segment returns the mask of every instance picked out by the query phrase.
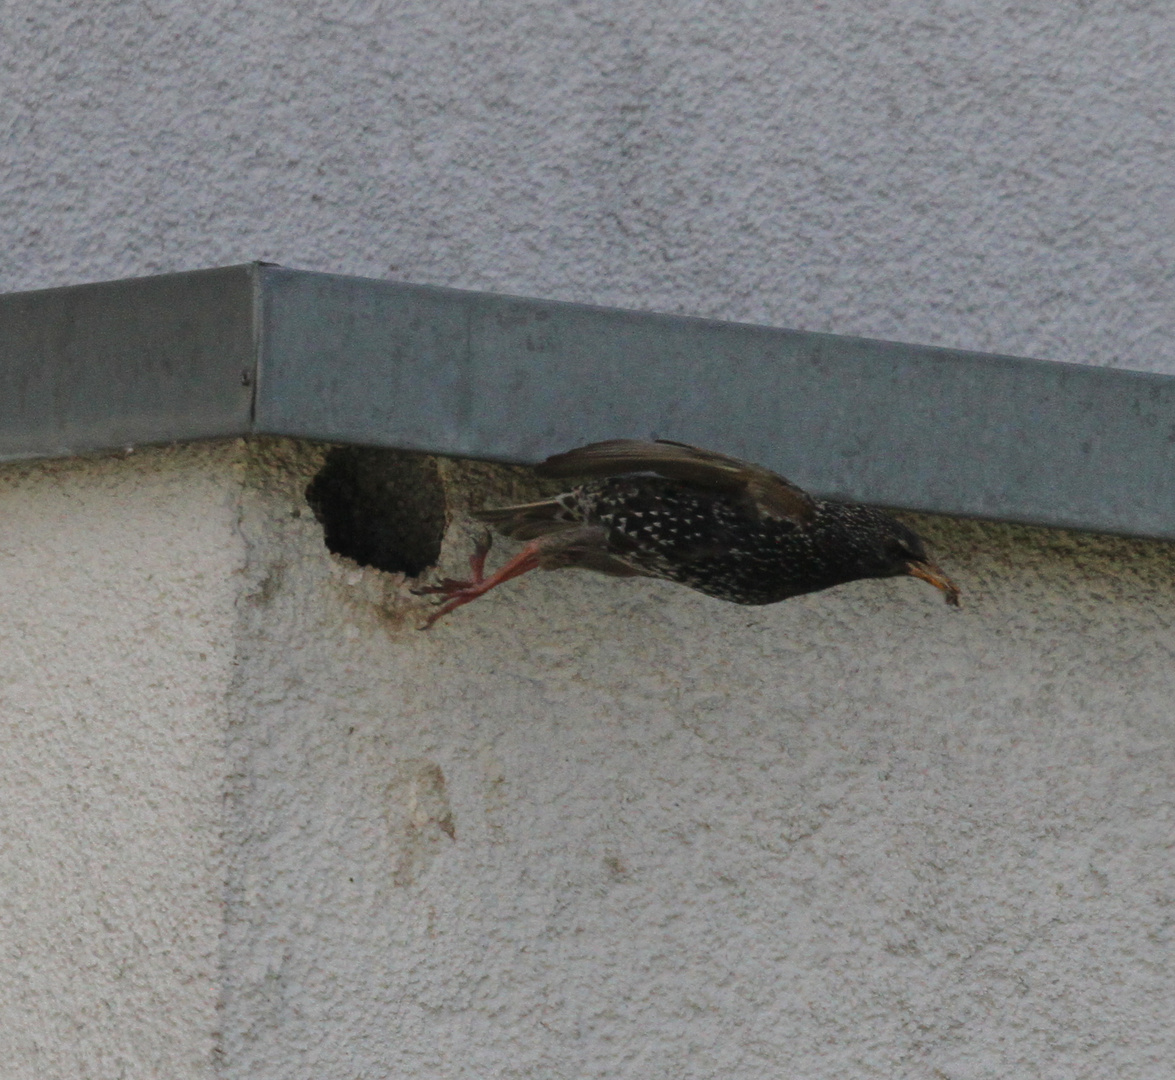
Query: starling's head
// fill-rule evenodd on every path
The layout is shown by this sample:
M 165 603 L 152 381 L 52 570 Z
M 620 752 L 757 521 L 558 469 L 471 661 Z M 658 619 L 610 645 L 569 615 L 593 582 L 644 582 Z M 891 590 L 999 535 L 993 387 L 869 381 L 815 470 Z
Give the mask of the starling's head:
M 928 554 L 921 538 L 908 527 L 879 511 L 867 510 L 868 523 L 863 532 L 869 539 L 860 551 L 862 576 L 877 577 L 914 576 L 930 583 L 943 592 L 947 603 L 955 606 L 959 605 L 959 589 L 945 574 Z

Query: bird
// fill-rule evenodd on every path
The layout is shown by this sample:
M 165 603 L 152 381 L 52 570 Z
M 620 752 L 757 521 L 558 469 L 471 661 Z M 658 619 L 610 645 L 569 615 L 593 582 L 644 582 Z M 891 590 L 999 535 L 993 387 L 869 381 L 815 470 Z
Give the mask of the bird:
M 473 516 L 487 527 L 470 558 L 470 579 L 447 579 L 415 591 L 442 597 L 423 628 L 503 583 L 535 569 L 583 568 L 618 577 L 651 577 L 675 582 L 718 599 L 745 605 L 766 605 L 863 578 L 918 577 L 942 591 L 948 604 L 959 606 L 959 589 L 928 554 L 924 542 L 913 530 L 875 507 L 815 497 L 763 466 L 673 440 L 614 439 L 586 445 L 548 458 L 534 469 L 540 476 L 581 480 L 560 494 L 535 502 L 474 511 Z M 489 577 L 484 566 L 492 544 L 491 529 L 526 546 Z

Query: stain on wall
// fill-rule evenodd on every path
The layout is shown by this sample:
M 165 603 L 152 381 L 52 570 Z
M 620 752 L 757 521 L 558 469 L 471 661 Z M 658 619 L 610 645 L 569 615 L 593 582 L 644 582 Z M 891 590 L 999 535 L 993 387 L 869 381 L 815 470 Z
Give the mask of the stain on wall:
M 411 885 L 426 871 L 444 844 L 455 842 L 457 837 L 453 814 L 449 803 L 443 771 L 435 762 L 422 759 L 412 759 L 395 763 L 390 769 L 391 779 L 386 788 L 386 809 L 388 825 L 396 846 L 396 853 L 393 879 L 397 885 Z

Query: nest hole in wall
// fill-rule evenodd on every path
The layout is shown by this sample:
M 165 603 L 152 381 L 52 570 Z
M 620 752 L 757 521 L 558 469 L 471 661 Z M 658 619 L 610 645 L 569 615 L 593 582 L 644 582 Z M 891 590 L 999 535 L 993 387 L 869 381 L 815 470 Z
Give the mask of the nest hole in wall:
M 438 563 L 447 521 L 445 492 L 435 459 L 426 455 L 397 450 L 338 445 L 329 451 L 322 467 L 306 489 L 306 499 L 324 530 L 324 539 L 329 551 L 377 569 L 416 578 Z

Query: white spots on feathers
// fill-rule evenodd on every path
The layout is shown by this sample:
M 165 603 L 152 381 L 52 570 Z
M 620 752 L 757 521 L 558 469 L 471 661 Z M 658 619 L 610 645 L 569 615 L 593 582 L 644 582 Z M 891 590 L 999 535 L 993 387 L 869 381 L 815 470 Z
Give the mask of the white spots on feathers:
M 760 517 L 730 495 L 696 491 L 660 477 L 630 475 L 586 483 L 554 498 L 569 520 L 606 527 L 606 551 L 648 575 L 678 582 L 720 598 L 743 603 L 766 603 L 805 590 L 805 580 L 825 581 L 826 568 L 811 535 L 789 520 Z

